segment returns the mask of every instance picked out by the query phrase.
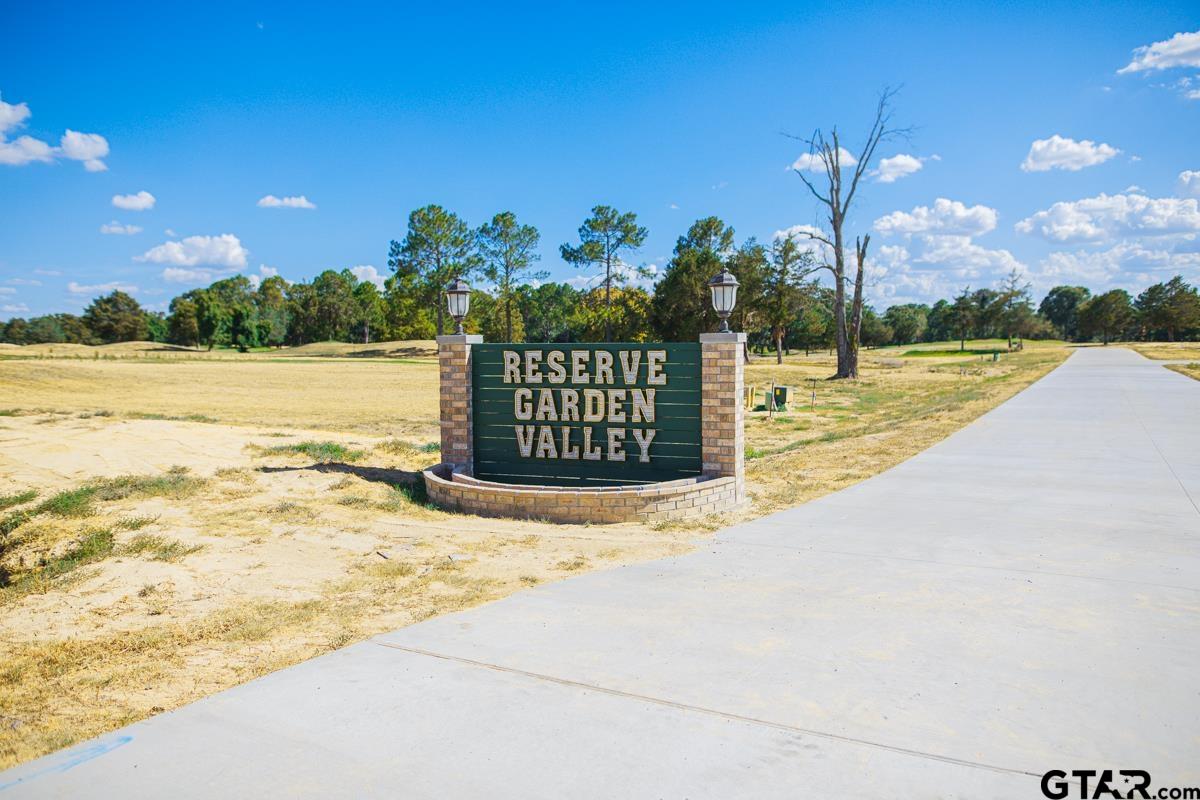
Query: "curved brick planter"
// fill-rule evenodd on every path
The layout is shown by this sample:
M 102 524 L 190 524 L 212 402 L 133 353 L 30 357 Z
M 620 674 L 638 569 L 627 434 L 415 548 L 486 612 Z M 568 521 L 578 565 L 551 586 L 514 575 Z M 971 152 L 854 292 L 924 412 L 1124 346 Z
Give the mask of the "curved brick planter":
M 669 518 L 692 517 L 731 510 L 738 506 L 737 482 L 734 477 L 703 477 L 634 486 L 586 488 L 570 488 L 498 483 L 479 480 L 448 464 L 440 464 L 424 470 L 423 474 L 429 500 L 443 508 L 484 516 L 535 519 L 567 523 L 600 522 L 606 523 L 651 521 Z

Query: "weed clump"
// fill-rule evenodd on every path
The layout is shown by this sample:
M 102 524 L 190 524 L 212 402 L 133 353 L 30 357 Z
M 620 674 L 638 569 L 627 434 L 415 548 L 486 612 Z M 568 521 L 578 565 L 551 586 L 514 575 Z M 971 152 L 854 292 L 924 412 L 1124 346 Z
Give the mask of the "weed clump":
M 367 575 L 375 578 L 386 579 L 392 579 L 411 576 L 415 571 L 415 567 L 409 563 L 397 561 L 382 561 L 367 565 L 362 571 Z
M 33 510 L 33 514 L 47 514 L 60 517 L 83 517 L 90 516 L 95 513 L 91 502 L 96 490 L 90 486 L 85 486 L 77 489 L 62 491 L 44 501 Z
M 405 455 L 410 456 L 418 454 L 428 454 L 440 452 L 440 443 L 415 444 L 403 440 L 395 439 L 389 439 L 377 445 L 375 449 L 384 452 L 397 455 Z
M 149 555 L 151 560 L 167 562 L 176 562 L 188 555 L 201 551 L 204 547 L 200 545 L 188 546 L 178 541 L 162 536 L 150 534 L 138 534 L 119 550 L 124 555 Z
M 81 567 L 103 560 L 113 554 L 115 548 L 113 532 L 106 528 L 88 529 L 75 543 L 59 556 L 43 558 L 39 564 L 23 572 L 15 579 L 6 571 L 0 569 L 0 588 L 5 590 L 0 599 L 9 599 L 33 592 L 44 592 L 50 589 L 54 580 L 70 573 Z
M 84 488 L 91 490 L 98 501 L 114 501 L 130 498 L 167 497 L 175 499 L 181 499 L 192 495 L 207 483 L 205 479 L 190 475 L 186 467 L 174 466 L 164 474 L 152 476 L 142 476 L 128 475 L 98 481 Z
M 282 445 L 266 448 L 262 451 L 268 455 L 302 455 L 312 459 L 318 463 L 345 462 L 356 462 L 365 456 L 365 451 L 350 449 L 340 443 L 327 441 L 323 442 L 306 441 L 301 443 Z

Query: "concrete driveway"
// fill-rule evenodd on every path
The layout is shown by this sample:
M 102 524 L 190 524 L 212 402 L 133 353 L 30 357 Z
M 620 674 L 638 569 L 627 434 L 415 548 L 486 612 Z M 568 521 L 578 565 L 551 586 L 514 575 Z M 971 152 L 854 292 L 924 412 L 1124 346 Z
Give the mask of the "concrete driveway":
M 788 798 L 802 797 L 1039 798 L 1041 774 L 1051 769 L 1141 769 L 1151 773 L 1154 787 L 1200 785 L 1200 384 L 1121 348 L 1088 348 L 1029 389 L 940 444 L 876 478 L 795 509 L 731 528 L 689 555 L 582 576 L 378 637 L 0 774 L 1 793 L 19 797 Z

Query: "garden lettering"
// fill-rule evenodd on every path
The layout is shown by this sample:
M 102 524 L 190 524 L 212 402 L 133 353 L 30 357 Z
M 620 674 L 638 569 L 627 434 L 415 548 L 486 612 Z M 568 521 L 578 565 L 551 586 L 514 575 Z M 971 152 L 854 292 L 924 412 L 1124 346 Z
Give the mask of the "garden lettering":
M 503 383 L 520 386 L 513 391 L 513 412 L 516 420 L 532 423 L 514 425 L 517 449 L 523 458 L 621 462 L 630 459 L 647 465 L 651 460 L 651 446 L 658 431 L 653 428 L 623 426 L 654 424 L 657 386 L 666 386 L 666 350 L 619 350 L 615 354 L 601 350 L 504 350 L 503 355 Z M 607 433 L 597 436 L 592 423 L 607 423 Z M 559 423 L 557 429 L 545 423 Z

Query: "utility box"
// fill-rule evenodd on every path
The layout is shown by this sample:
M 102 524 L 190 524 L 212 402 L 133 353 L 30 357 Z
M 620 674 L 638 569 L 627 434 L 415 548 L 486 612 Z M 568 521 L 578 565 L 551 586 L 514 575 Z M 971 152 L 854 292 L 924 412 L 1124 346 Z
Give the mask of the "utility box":
M 792 387 L 788 386 L 774 386 L 773 403 L 776 410 L 787 410 L 794 397 L 794 392 Z

